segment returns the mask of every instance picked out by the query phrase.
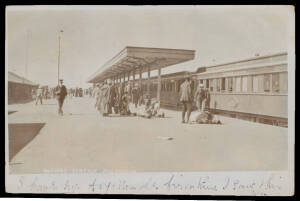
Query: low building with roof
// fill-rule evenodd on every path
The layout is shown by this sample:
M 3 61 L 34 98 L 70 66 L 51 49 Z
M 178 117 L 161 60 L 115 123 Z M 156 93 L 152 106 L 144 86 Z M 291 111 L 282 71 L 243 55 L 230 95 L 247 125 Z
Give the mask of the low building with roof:
M 8 104 L 24 103 L 29 102 L 33 100 L 32 94 L 32 90 L 36 90 L 37 89 L 39 85 L 27 79 L 12 72 L 8 72 Z

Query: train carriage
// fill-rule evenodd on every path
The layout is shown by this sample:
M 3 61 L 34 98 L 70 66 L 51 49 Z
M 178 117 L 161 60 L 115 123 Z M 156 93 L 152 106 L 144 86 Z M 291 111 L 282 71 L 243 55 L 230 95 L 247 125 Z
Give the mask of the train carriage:
M 288 81 L 287 58 L 287 52 L 279 54 L 255 58 L 216 66 L 206 67 L 206 71 L 195 75 L 195 79 L 204 84 L 209 89 L 211 96 L 210 107 L 213 112 L 256 122 L 282 126 L 287 126 L 288 112 Z
M 198 68 L 196 72 L 191 73 L 192 83 L 192 91 L 194 93 L 199 83 L 203 83 L 205 88 L 209 89 L 210 95 L 210 101 L 209 105 L 212 112 L 219 114 L 251 121 L 287 127 L 288 111 L 288 81 L 287 58 L 287 52 L 278 54 L 253 58 L 219 65 Z M 176 109 L 180 109 L 179 98 L 179 87 L 184 80 L 184 76 L 188 71 L 183 71 L 161 76 L 161 106 Z M 157 77 L 151 77 L 150 92 L 151 97 L 156 97 L 157 91 Z M 147 79 L 143 80 L 143 91 L 147 91 Z

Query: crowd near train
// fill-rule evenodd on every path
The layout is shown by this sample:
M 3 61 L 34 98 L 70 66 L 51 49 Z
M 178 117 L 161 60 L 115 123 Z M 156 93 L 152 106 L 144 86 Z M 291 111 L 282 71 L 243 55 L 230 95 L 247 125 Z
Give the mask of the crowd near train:
M 158 102 L 160 107 L 176 109 L 182 109 L 184 116 L 184 112 L 189 113 L 194 110 L 207 111 L 205 119 L 208 120 L 207 115 L 217 114 L 250 121 L 278 126 L 287 127 L 288 123 L 288 80 L 287 53 L 281 53 L 265 56 L 261 56 L 243 60 L 212 66 L 200 67 L 194 72 L 189 72 L 185 71 L 162 75 L 161 78 L 161 85 L 160 100 L 156 100 L 157 95 L 158 83 L 157 77 L 153 77 L 149 79 L 145 79 L 123 83 L 114 83 L 110 80 L 108 85 L 124 85 L 118 86 L 119 90 L 124 88 L 124 92 L 131 95 L 125 102 L 130 101 L 135 104 L 144 104 L 146 100 L 152 99 L 154 103 Z M 182 87 L 186 79 L 188 73 L 190 97 L 188 99 L 189 104 L 187 106 L 182 99 Z M 116 100 L 120 100 L 123 95 L 118 95 Z M 107 85 L 107 83 L 97 84 L 98 89 L 102 84 Z M 182 123 L 189 120 L 182 118 Z M 108 114 L 112 110 L 108 108 Z M 117 104 L 124 104 L 119 101 Z M 133 92 L 129 89 L 134 89 Z

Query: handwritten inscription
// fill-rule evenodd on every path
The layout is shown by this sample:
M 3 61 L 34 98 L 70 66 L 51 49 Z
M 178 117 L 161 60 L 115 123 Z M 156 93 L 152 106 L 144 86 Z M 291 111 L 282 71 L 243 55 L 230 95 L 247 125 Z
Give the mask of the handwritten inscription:
M 276 176 L 272 175 L 268 177 L 249 181 L 243 180 L 233 177 L 227 177 L 223 180 L 216 182 L 215 177 L 207 176 L 196 177 L 187 181 L 183 174 L 171 174 L 170 176 L 162 178 L 149 177 L 145 179 L 139 180 L 136 184 L 133 180 L 123 179 L 114 179 L 110 180 L 101 178 L 96 176 L 81 182 L 76 181 L 71 177 L 63 181 L 56 181 L 55 179 L 44 181 L 40 180 L 39 177 L 34 177 L 34 180 L 28 181 L 23 177 L 19 177 L 18 186 L 19 191 L 25 188 L 31 192 L 44 193 L 58 192 L 61 193 L 92 193 L 107 194 L 117 192 L 127 193 L 150 192 L 165 192 L 169 194 L 174 193 L 210 194 L 221 194 L 226 192 L 239 193 L 243 192 L 252 195 L 268 195 L 270 192 L 279 191 L 283 188 L 278 184 L 282 178 L 281 176 Z

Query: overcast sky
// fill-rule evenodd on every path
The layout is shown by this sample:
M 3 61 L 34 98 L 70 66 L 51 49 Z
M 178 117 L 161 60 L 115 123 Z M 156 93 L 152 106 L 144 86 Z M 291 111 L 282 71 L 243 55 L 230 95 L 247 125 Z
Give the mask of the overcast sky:
M 57 84 L 58 38 L 58 33 L 60 29 L 64 31 L 61 36 L 61 76 L 68 87 L 80 86 L 84 87 L 89 86 L 86 82 L 87 78 L 126 46 L 134 46 L 168 48 L 187 49 L 196 50 L 195 61 L 166 68 L 161 71 L 165 73 L 183 70 L 195 70 L 197 67 L 252 57 L 257 53 L 261 55 L 270 54 L 287 51 L 288 47 L 288 23 L 290 8 L 277 6 L 243 7 L 222 6 L 218 7 L 208 6 L 189 7 L 175 6 L 177 7 L 156 6 L 90 7 L 71 6 L 50 7 L 40 6 L 7 8 L 6 17 L 7 64 L 8 70 L 25 77 L 26 55 L 26 49 L 28 62 L 27 78 L 39 84 L 53 86 Z

